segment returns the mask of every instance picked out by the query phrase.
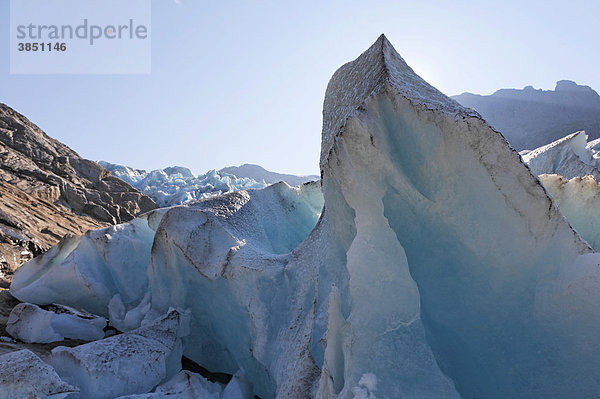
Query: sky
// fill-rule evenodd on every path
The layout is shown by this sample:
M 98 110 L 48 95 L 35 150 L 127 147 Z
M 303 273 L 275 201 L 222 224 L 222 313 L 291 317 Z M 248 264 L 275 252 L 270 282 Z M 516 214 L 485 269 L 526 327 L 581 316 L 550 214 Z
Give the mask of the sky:
M 350 1 L 260 1 L 152 0 L 151 53 L 151 73 L 142 75 L 11 75 L 9 67 L 9 1 L 0 2 L 3 32 L 0 36 L 0 100 L 28 117 L 46 132 L 87 158 L 112 162 L 149 170 L 174 165 L 187 166 L 196 174 L 227 166 L 254 163 L 274 171 L 297 174 L 318 174 L 323 98 L 330 76 L 343 64 L 357 57 L 384 33 L 404 59 L 423 78 L 449 96 L 466 92 L 489 94 L 500 88 L 521 88 L 528 85 L 543 89 L 553 89 L 557 80 L 568 79 L 600 90 L 600 54 L 598 41 L 600 26 L 600 1 L 560 1 Z

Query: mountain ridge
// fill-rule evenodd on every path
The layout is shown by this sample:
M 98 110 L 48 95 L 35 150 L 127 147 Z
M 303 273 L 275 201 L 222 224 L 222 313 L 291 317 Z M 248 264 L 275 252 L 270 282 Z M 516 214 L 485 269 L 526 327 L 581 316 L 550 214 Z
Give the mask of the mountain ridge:
M 600 95 L 589 86 L 581 85 L 569 80 L 559 80 L 554 90 L 547 90 L 535 89 L 530 85 L 522 89 L 500 89 L 490 95 L 480 95 L 467 92 L 451 97 L 462 105 L 474 109 L 481 114 L 486 121 L 503 134 L 512 146 L 519 151 L 533 149 L 554 141 L 571 132 L 585 130 L 592 139 L 600 137 Z
M 260 182 L 262 179 L 267 184 L 273 184 L 282 181 L 284 181 L 293 187 L 310 181 L 318 180 L 321 178 L 317 175 L 305 175 L 301 176 L 289 174 L 274 172 L 268 170 L 259 165 L 246 163 L 242 165 L 226 167 L 219 170 L 221 172 L 232 174 L 240 178 L 245 177 L 253 179 Z

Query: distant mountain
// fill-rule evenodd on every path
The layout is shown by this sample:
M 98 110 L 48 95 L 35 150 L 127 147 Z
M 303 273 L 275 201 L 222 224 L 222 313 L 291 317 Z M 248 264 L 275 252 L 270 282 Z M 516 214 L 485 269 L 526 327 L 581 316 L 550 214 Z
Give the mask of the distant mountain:
M 268 185 L 283 181 L 292 186 L 297 186 L 306 182 L 318 180 L 321 178 L 316 175 L 299 176 L 288 174 L 283 174 L 269 171 L 258 165 L 252 164 L 243 164 L 245 165 L 228 167 L 219 170 L 222 172 L 234 175 L 240 178 L 244 177 L 253 179 L 257 181 L 263 181 Z
M 212 170 L 203 175 L 195 176 L 188 168 L 177 166 L 154 170 L 149 172 L 143 170 L 110 163 L 103 161 L 98 162 L 117 177 L 125 181 L 153 199 L 160 207 L 177 205 L 226 193 L 247 189 L 263 188 L 268 184 L 246 177 L 239 177 L 220 171 Z
M 570 133 L 585 130 L 591 139 L 600 138 L 600 96 L 590 87 L 577 84 L 567 80 L 562 80 L 557 82 L 555 90 L 536 90 L 532 86 L 528 86 L 521 90 L 517 89 L 502 89 L 488 96 L 466 93 L 451 97 L 462 105 L 476 110 L 497 130 L 501 132 L 513 147 L 518 150 L 533 149 L 554 141 Z
M 81 234 L 87 230 L 131 220 L 136 214 L 156 208 L 156 204 L 151 199 L 121 180 L 111 175 L 106 169 L 94 162 L 83 158 L 64 144 L 50 137 L 25 117 L 4 104 L 0 104 L 0 282 L 9 279 L 12 271 L 22 263 L 43 252 L 55 244 L 66 234 Z

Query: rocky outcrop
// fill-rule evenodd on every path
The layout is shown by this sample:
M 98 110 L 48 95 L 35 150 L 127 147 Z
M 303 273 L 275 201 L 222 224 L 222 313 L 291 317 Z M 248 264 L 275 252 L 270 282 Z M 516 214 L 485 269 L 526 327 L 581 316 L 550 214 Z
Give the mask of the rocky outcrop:
M 108 223 L 95 220 L 88 216 L 77 215 L 63 206 L 57 205 L 48 200 L 27 193 L 19 188 L 0 179 L 0 286 L 8 287 L 12 272 L 21 264 L 44 252 L 64 236 L 68 234 L 79 234 L 91 229 L 96 229 L 108 225 Z M 51 194 L 52 189 L 48 187 Z
M 156 208 L 156 204 L 151 199 L 121 180 L 111 175 L 106 169 L 94 162 L 83 158 L 70 148 L 47 135 L 25 117 L 4 104 L 0 104 L 0 285 L 11 271 L 27 260 L 49 248 L 66 234 L 80 234 L 88 230 L 131 220 L 137 214 Z

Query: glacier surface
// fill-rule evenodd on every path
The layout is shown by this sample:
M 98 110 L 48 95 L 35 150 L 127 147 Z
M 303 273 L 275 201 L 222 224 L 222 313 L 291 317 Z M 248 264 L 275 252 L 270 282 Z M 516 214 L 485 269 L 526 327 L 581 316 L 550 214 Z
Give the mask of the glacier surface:
M 167 208 L 152 211 L 134 219 L 129 223 L 112 226 L 99 230 L 89 231 L 82 236 L 67 236 L 43 255 L 32 260 L 28 267 L 19 269 L 19 276 L 11 286 L 11 292 L 19 295 L 22 301 L 43 305 L 57 303 L 82 309 L 97 315 L 109 317 L 108 305 L 113 298 L 118 295 L 121 302 L 127 305 L 133 304 L 138 305 L 148 290 L 148 280 L 146 272 L 149 264 L 154 234 Z
M 79 239 L 69 239 L 18 270 L 10 290 L 18 299 L 39 304 L 57 302 L 94 312 L 131 327 L 149 322 L 174 307 L 190 312 L 189 335 L 182 337 L 183 354 L 211 371 L 233 374 L 242 369 L 255 394 L 263 398 L 536 398 L 595 397 L 600 394 L 600 257 L 571 227 L 517 152 L 473 110 L 463 108 L 418 77 L 382 35 L 366 52 L 334 73 L 325 94 L 321 158 L 321 187 L 314 183 L 293 188 L 281 183 L 261 190 L 241 191 L 145 215 L 125 225 L 93 232 Z
M 600 176 L 600 139 L 587 141 L 588 137 L 585 132 L 580 131 L 568 135 L 560 139 L 522 155 L 523 160 L 538 177 L 554 200 L 561 212 L 575 229 L 596 251 L 600 250 L 600 233 L 598 215 L 600 187 L 598 183 Z
M 523 160 L 531 169 L 536 175 L 547 174 L 559 174 L 567 179 L 571 179 L 575 177 L 582 177 L 586 175 L 591 175 L 598 180 L 600 179 L 600 154 L 599 150 L 600 138 L 587 143 L 588 135 L 583 131 L 579 131 L 568 135 L 547 145 L 537 148 L 523 155 Z
M 125 181 L 154 200 L 161 207 L 177 205 L 222 194 L 241 190 L 263 188 L 268 185 L 264 182 L 245 177 L 239 178 L 234 175 L 220 171 L 212 170 L 203 175 L 196 176 L 187 168 L 177 166 L 147 171 L 110 163 L 103 161 L 98 162 L 115 176 Z

